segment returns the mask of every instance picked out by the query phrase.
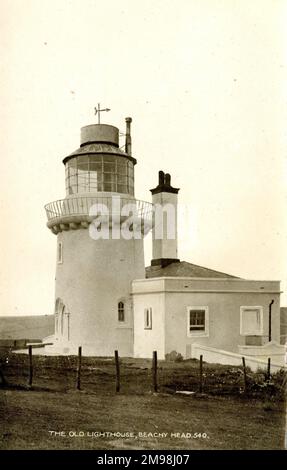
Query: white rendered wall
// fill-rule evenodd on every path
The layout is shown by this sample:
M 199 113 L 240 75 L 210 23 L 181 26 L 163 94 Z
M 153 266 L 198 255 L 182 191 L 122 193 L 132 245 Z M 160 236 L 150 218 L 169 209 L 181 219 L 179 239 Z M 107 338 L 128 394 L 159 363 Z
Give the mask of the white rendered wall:
M 166 340 L 166 352 L 176 351 L 187 357 L 190 350 L 190 346 L 194 343 L 200 344 L 233 352 L 238 353 L 238 347 L 245 344 L 245 336 L 240 334 L 240 306 L 263 306 L 263 336 L 267 341 L 268 333 L 268 325 L 269 303 L 273 298 L 275 301 L 272 307 L 272 336 L 274 340 L 279 341 L 280 335 L 280 330 L 279 315 L 280 307 L 279 294 L 251 293 L 239 293 L 235 292 L 225 293 L 212 293 L 208 292 L 204 293 L 166 293 L 166 332 L 165 336 Z M 192 307 L 207 306 L 209 311 L 209 331 L 208 335 L 196 336 L 188 336 L 187 331 L 187 307 Z
M 151 293 L 144 295 L 133 295 L 134 313 L 134 357 L 148 358 L 152 358 L 153 351 L 157 351 L 158 357 L 160 359 L 165 359 L 165 338 L 164 317 L 165 311 L 164 294 Z M 152 308 L 152 329 L 145 329 L 144 324 L 144 312 L 146 308 Z
M 240 334 L 240 306 L 263 306 L 263 336 L 267 342 L 268 336 L 269 303 L 274 299 L 272 307 L 272 341 L 280 342 L 280 283 L 276 281 L 251 281 L 240 279 L 160 278 L 144 279 L 133 281 L 134 315 L 134 322 L 135 328 L 134 339 L 135 343 L 134 350 L 137 357 L 149 357 L 153 348 L 160 351 L 161 358 L 172 351 L 176 351 L 186 358 L 191 357 L 192 344 L 216 348 L 231 352 L 238 353 L 239 347 L 245 345 L 245 336 Z M 187 307 L 198 307 L 207 306 L 209 313 L 209 330 L 208 334 L 189 336 L 187 329 Z M 148 334 L 143 328 L 143 314 L 144 308 L 153 306 L 153 318 L 158 319 L 153 325 L 153 331 Z M 164 345 L 160 339 L 164 337 Z
M 144 261 L 143 240 L 112 240 L 95 240 L 90 237 L 88 229 L 66 230 L 57 235 L 57 243 L 62 242 L 63 252 L 63 264 L 57 264 L 56 277 L 56 298 L 61 298 L 69 314 L 69 341 L 64 341 L 62 346 L 60 338 L 53 349 L 62 348 L 66 354 L 76 353 L 79 346 L 83 348 L 82 355 L 90 355 L 109 356 L 114 354 L 114 350 L 118 349 L 120 356 L 133 356 L 133 318 L 131 302 L 131 281 L 136 278 L 143 278 L 145 274 Z M 118 322 L 118 303 L 121 299 L 125 302 L 126 310 L 126 321 L 122 323 Z
M 205 362 L 210 363 L 222 364 L 229 365 L 242 366 L 242 356 L 244 355 L 245 361 L 246 366 L 251 368 L 251 370 L 256 372 L 259 369 L 267 369 L 267 356 L 265 360 L 260 356 L 249 356 L 242 353 L 240 354 L 218 349 L 205 346 L 196 343 L 192 345 L 192 350 L 191 354 L 193 358 L 200 359 L 200 355 L 202 355 Z M 277 355 L 273 356 L 271 352 L 268 357 L 272 358 L 271 359 L 271 372 L 274 373 L 278 371 L 284 367 L 284 355 L 282 350 L 281 358 Z

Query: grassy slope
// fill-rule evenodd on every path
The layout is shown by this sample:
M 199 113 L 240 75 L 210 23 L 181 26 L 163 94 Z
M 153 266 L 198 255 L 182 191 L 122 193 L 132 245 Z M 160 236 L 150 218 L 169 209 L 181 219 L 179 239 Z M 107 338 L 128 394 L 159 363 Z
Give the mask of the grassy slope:
M 22 385 L 22 389 L 14 389 L 0 390 L 0 448 L 5 449 L 206 449 L 283 449 L 285 422 L 284 403 L 270 398 L 268 402 L 250 397 L 241 397 L 238 392 L 241 376 L 235 368 L 205 365 L 205 388 L 207 396 L 185 396 L 165 392 L 180 388 L 197 389 L 198 366 L 197 362 L 172 363 L 160 363 L 160 392 L 157 396 L 151 392 L 151 384 L 150 361 L 123 360 L 121 369 L 122 385 L 120 394 L 114 393 L 114 366 L 112 362 L 98 359 L 83 359 L 82 391 L 75 391 L 75 359 L 35 358 L 35 369 L 34 390 L 24 390 L 23 386 L 27 381 L 26 357 L 10 359 L 10 364 L 5 371 L 10 383 Z M 63 431 L 87 431 L 132 432 L 165 432 L 170 434 L 165 438 L 137 438 L 127 439 L 106 437 L 102 438 L 82 437 L 50 437 L 48 430 Z M 230 375 L 239 377 L 228 391 L 237 387 L 237 392 L 226 396 L 210 394 L 215 390 L 215 378 L 221 377 L 219 390 L 224 392 Z M 207 433 L 209 438 L 188 439 L 184 438 L 171 438 L 170 433 Z

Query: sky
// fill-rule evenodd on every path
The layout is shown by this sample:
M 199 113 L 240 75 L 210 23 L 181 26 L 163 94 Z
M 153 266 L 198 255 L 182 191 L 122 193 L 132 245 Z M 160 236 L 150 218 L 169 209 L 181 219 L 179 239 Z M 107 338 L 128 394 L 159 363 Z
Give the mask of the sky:
M 286 213 L 287 191 L 286 125 L 287 103 L 287 3 L 283 0 L 104 0 L 2 0 L 0 4 L 0 53 L 1 183 L 0 202 L 1 234 L 0 315 L 53 313 L 56 258 L 56 238 L 46 227 L 45 203 L 65 197 L 65 187 L 63 158 L 80 146 L 80 127 L 97 122 L 93 108 L 99 103 L 111 109 L 101 120 L 125 130 L 125 116 L 132 116 L 133 157 L 137 158 L 135 189 L 137 198 L 151 202 L 150 189 L 156 185 L 159 170 L 171 173 L 173 186 L 180 188 L 179 205 L 185 208 L 184 223 L 179 223 L 179 259 L 249 279 L 282 280 L 282 305 L 287 305 L 287 220 Z M 146 239 L 146 266 L 151 260 L 151 241 Z

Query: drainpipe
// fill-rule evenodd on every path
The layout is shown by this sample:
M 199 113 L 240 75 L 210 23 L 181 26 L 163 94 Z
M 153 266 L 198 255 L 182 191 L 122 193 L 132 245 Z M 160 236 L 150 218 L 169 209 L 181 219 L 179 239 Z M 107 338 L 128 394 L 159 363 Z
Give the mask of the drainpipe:
M 271 325 L 271 316 L 272 306 L 274 302 L 274 300 L 273 298 L 269 305 L 269 330 L 268 341 L 271 342 L 271 336 L 272 338 L 271 333 L 272 330 Z

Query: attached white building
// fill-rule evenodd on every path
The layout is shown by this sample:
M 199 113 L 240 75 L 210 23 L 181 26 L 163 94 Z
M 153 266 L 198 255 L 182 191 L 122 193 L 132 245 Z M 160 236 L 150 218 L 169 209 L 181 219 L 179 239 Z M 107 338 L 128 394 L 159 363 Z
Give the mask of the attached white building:
M 280 322 L 279 318 L 280 304 L 280 283 L 276 281 L 252 281 L 236 278 L 184 262 L 170 264 L 166 267 L 152 271 L 153 267 L 147 270 L 147 279 L 135 280 L 132 287 L 134 308 L 134 357 L 151 357 L 152 351 L 157 350 L 161 360 L 168 353 L 175 351 L 185 358 L 192 358 L 192 345 L 197 344 L 237 353 L 242 352 L 241 346 L 263 346 L 268 342 L 269 330 L 269 306 L 272 300 L 272 339 L 279 342 L 280 332 Z

